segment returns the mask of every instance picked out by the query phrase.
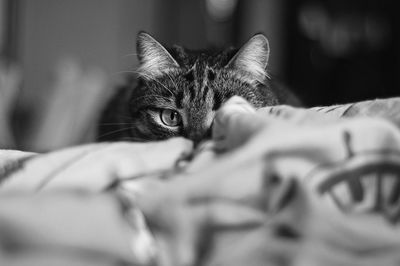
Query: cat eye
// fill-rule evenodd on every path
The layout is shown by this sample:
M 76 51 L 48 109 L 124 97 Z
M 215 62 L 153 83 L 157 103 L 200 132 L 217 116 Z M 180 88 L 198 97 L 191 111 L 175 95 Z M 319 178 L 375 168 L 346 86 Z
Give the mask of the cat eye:
M 182 121 L 182 119 L 179 113 L 173 110 L 167 109 L 165 109 L 160 111 L 160 118 L 163 124 L 170 127 L 176 127 L 180 125 Z

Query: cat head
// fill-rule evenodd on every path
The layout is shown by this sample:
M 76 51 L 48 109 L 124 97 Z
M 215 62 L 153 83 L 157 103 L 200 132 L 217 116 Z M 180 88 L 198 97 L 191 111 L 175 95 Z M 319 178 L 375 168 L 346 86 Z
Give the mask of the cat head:
M 207 50 L 192 50 L 176 45 L 169 47 L 163 45 L 146 32 L 140 32 L 137 37 L 137 53 L 140 64 L 137 70 L 139 81 L 137 86 L 133 89 L 129 104 L 132 127 L 131 134 L 134 140 L 158 140 L 178 136 L 182 136 L 198 142 L 210 136 L 210 129 L 215 113 L 225 101 L 235 95 L 243 97 L 257 108 L 263 106 L 276 104 L 276 98 L 269 86 L 267 67 L 269 56 L 269 46 L 267 38 L 261 34 L 253 35 L 240 49 L 230 48 L 221 51 Z

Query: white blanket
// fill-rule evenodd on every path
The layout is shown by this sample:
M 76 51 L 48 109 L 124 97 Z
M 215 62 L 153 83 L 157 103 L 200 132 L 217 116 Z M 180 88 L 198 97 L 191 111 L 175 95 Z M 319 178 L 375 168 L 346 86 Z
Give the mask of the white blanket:
M 150 143 L 102 143 L 78 146 L 43 154 L 36 154 L 5 150 L 0 153 L 0 259 L 1 265 L 119 265 L 123 263 L 135 265 L 150 265 L 156 261 L 163 265 L 365 265 L 397 265 L 400 258 L 400 233 L 396 226 L 400 215 L 399 203 L 400 175 L 400 98 L 370 101 L 338 106 L 304 109 L 280 106 L 255 110 L 241 98 L 233 98 L 218 112 L 213 125 L 213 140 L 193 149 L 191 142 L 180 138 Z

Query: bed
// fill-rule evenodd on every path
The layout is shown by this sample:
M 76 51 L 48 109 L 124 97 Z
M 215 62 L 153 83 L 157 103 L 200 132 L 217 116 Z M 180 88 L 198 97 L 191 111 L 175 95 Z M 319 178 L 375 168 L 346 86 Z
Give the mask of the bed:
M 0 265 L 238 265 L 398 265 L 400 261 L 400 233 L 398 226 L 400 215 L 400 98 L 377 99 L 343 105 L 308 108 L 298 108 L 282 105 L 255 110 L 242 98 L 234 97 L 218 111 L 213 124 L 213 139 L 195 147 L 190 141 L 181 138 L 145 143 L 113 142 L 84 144 L 42 153 L 7 150 L 0 150 Z

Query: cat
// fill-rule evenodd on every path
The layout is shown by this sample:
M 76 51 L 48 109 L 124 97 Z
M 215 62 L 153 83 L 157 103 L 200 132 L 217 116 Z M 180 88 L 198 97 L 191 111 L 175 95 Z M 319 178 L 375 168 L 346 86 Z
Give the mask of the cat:
M 289 104 L 296 105 L 297 99 L 290 91 L 274 86 L 267 70 L 270 51 L 268 39 L 261 33 L 253 35 L 240 49 L 230 47 L 222 50 L 192 50 L 176 45 L 169 47 L 163 45 L 148 33 L 141 30 L 137 36 L 137 53 L 140 64 L 134 76 L 131 76 L 109 104 L 104 113 L 100 122 L 98 140 L 103 141 L 121 140 L 144 141 L 161 140 L 177 136 L 182 136 L 198 143 L 203 140 L 211 137 L 211 127 L 215 113 L 229 98 L 235 95 L 241 96 L 252 104 L 256 108 L 281 104 Z

